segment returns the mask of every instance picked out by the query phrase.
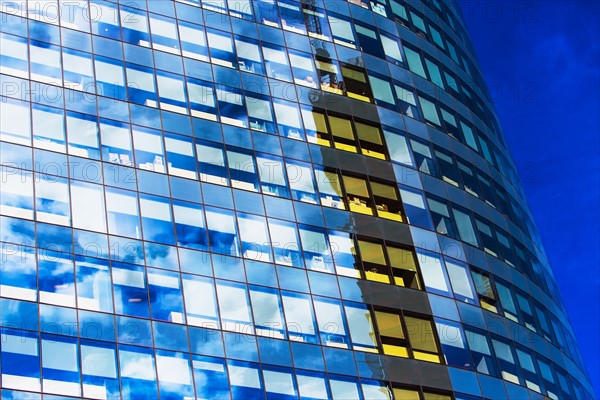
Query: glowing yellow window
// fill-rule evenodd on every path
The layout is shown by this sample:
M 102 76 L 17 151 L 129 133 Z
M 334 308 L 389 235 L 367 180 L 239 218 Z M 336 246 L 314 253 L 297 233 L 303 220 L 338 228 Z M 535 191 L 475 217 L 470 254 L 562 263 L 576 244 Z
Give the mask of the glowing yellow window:
M 379 334 L 381 339 L 384 354 L 402 357 L 408 357 L 408 351 L 405 345 L 405 337 L 401 322 L 400 316 L 396 314 L 376 311 L 375 316 L 379 330 Z
M 394 277 L 394 284 L 401 286 L 420 290 L 421 288 L 419 279 L 414 255 L 413 251 L 388 245 L 387 250 Z
M 405 400 L 421 400 L 421 399 L 417 390 L 394 388 L 393 389 L 394 398 L 396 399 Z
M 373 211 L 369 204 L 370 198 L 367 186 L 367 183 L 364 179 L 346 176 L 342 176 L 347 194 L 350 211 L 369 215 L 373 215 Z
M 355 138 L 353 130 L 351 121 L 347 119 L 337 117 L 329 116 L 329 123 L 331 128 L 331 132 L 334 138 L 335 146 L 336 148 L 347 151 L 356 153 L 357 149 L 355 143 Z
M 380 335 L 399 339 L 405 339 L 405 335 L 402 326 L 401 322 L 400 315 L 381 311 L 375 311 L 376 320 L 378 325 Z
M 414 358 L 420 360 L 439 363 L 440 359 L 434 331 L 431 321 L 414 317 L 405 316 L 405 321 L 407 328 L 407 332 L 413 352 Z
M 399 222 L 403 222 L 402 211 L 402 206 L 396 187 L 394 186 L 376 182 L 371 182 L 371 186 L 378 216 L 384 218 L 394 220 Z
M 390 283 L 388 269 L 382 245 L 378 243 L 368 242 L 359 240 L 359 247 L 361 254 L 361 258 L 364 263 L 365 275 L 366 279 L 386 283 Z
M 384 254 L 382 245 L 378 243 L 368 242 L 359 240 L 359 247 L 361 254 L 361 259 L 365 262 L 377 264 L 382 265 L 386 265 L 385 255 Z
M 377 127 L 357 122 L 356 121 L 355 125 L 361 147 L 362 154 L 372 157 L 384 160 L 386 159 L 383 143 L 380 130 Z

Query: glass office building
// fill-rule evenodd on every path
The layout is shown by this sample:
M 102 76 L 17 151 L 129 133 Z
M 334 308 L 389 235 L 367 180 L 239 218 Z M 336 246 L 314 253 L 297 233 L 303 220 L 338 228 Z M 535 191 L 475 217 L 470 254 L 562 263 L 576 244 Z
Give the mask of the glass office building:
M 0 0 L 0 138 L 1 142 L 0 399 L 409 399 L 432 400 L 517 399 L 593 399 L 594 395 L 575 340 L 457 5 L 440 0 Z

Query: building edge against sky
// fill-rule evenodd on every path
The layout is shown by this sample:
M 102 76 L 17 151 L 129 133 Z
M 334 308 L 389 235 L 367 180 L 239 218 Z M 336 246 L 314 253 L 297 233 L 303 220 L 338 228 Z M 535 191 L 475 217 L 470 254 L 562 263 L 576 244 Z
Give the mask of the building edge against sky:
M 412 399 L 595 399 L 581 356 L 457 5 L 439 0 L 410 1 L 396 0 L 190 0 L 64 1 L 0 0 L 0 155 L 2 182 L 0 189 L 0 392 L 3 399 L 123 398 Z

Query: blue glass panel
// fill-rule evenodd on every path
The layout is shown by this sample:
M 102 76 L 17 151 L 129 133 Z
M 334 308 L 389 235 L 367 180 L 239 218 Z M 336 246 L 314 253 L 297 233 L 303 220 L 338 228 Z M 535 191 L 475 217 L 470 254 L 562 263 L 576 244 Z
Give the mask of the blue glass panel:
M 351 351 L 340 349 L 331 348 L 323 348 L 324 355 L 327 368 L 327 371 L 331 373 L 336 373 L 348 375 L 355 375 L 357 373 L 353 354 Z
M 121 383 L 121 389 L 123 397 L 136 397 L 142 399 L 156 399 L 158 396 L 156 384 L 155 362 L 153 352 L 153 350 L 134 347 L 132 346 L 120 346 L 119 351 L 119 359 Z
M 38 325 L 37 317 L 38 313 L 37 304 L 23 301 L 8 299 L 0 299 L 0 314 L 1 318 L 0 323 L 3 327 L 8 328 L 32 330 L 38 330 Z
M 228 360 L 227 365 L 230 379 L 231 391 L 233 399 L 244 398 L 254 398 L 263 396 L 263 387 L 259 365 L 257 364 Z
M 152 331 L 150 321 L 141 319 L 117 316 L 118 342 L 123 343 L 148 347 L 152 346 Z
M 114 318 L 112 315 L 88 311 L 78 311 L 79 323 L 79 336 L 87 339 L 109 341 L 115 341 L 115 332 L 116 334 Z
M 152 323 L 153 327 L 154 344 L 156 348 L 178 351 L 188 352 L 188 338 L 185 326 L 155 321 Z
M 230 332 L 224 332 L 225 351 L 228 358 L 231 358 L 248 361 L 258 362 L 258 353 L 255 336 L 246 335 Z
M 219 358 L 197 356 L 193 356 L 193 361 L 192 361 L 196 394 L 198 398 L 209 398 L 218 400 L 225 399 L 230 399 L 229 385 L 228 378 L 227 368 L 224 360 Z
M 324 362 L 321 347 L 317 346 L 300 343 L 296 343 L 292 342 L 291 345 L 294 363 L 294 365 L 298 368 L 320 371 L 324 370 Z
M 132 265 L 120 263 L 113 263 L 112 268 L 113 286 L 115 302 L 115 309 L 116 313 L 146 318 L 149 318 L 148 296 L 146 278 L 144 268 Z
M 477 378 L 476 374 L 472 372 L 462 370 L 454 368 L 449 368 L 450 376 L 454 390 L 461 392 L 467 393 L 480 396 L 481 392 Z
M 157 319 L 177 323 L 185 323 L 183 304 L 183 300 L 180 281 L 180 275 L 176 273 L 147 268 L 148 282 L 150 302 L 153 319 Z
M 116 348 L 115 344 L 104 343 L 94 341 L 82 340 L 80 344 L 82 381 L 83 385 L 83 396 L 95 397 L 99 393 L 106 393 L 106 399 L 118 398 L 120 395 L 120 387 L 118 377 L 118 371 L 116 359 Z
M 201 328 L 189 327 L 189 331 L 191 350 L 194 353 L 198 354 L 224 357 L 223 343 L 221 331 Z
M 178 270 L 179 266 L 177 255 L 177 249 L 176 247 L 147 242 L 144 243 L 146 263 L 147 266 L 158 267 L 171 270 Z
M 3 339 L 1 363 L 3 376 L 3 387 L 8 388 L 15 387 L 22 387 L 24 382 L 27 385 L 27 389 L 40 391 L 41 387 L 40 382 L 40 362 L 38 334 L 19 330 L 1 329 Z
M 260 353 L 260 358 L 263 363 L 287 366 L 292 366 L 292 361 L 289 342 L 266 337 L 258 337 L 258 345 Z

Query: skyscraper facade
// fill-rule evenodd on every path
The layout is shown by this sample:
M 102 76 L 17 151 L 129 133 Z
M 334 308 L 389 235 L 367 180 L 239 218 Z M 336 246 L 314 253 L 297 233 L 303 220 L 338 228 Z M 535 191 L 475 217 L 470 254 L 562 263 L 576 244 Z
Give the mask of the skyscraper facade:
M 0 0 L 0 155 L 2 179 L 0 189 L 0 399 L 417 399 L 426 400 L 525 399 L 594 399 L 583 362 L 457 5 L 439 0 Z

